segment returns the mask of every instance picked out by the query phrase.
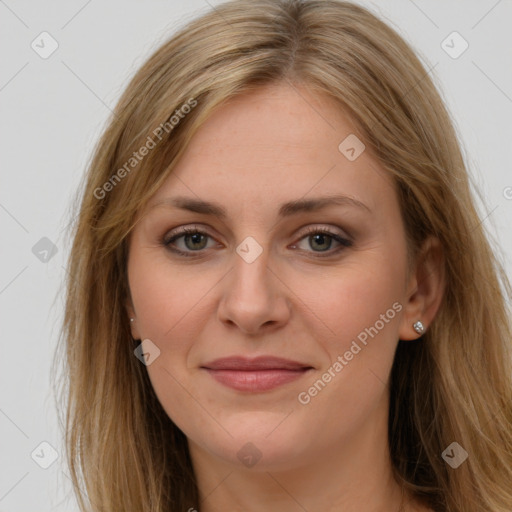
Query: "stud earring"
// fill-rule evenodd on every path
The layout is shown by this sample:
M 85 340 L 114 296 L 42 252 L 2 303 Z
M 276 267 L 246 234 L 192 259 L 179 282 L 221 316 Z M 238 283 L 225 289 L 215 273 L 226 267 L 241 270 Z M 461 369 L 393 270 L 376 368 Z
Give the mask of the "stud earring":
M 422 322 L 420 321 L 418 321 L 413 324 L 413 326 L 414 330 L 419 334 L 421 335 L 422 334 L 425 332 L 425 328 Z
M 133 322 L 134 320 L 134 318 L 130 318 L 130 322 Z

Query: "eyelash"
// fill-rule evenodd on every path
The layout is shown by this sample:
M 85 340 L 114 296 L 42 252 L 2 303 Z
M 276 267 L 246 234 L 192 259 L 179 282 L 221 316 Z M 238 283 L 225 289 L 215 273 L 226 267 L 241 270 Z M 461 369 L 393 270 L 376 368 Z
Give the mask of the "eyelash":
M 301 241 L 309 236 L 316 234 L 326 235 L 341 244 L 337 249 L 317 252 L 318 251 L 305 251 L 308 252 L 312 252 L 317 255 L 316 258 L 326 258 L 334 255 L 348 247 L 352 246 L 353 242 L 326 228 L 309 227 L 300 239 L 299 241 Z M 194 227 L 184 227 L 170 237 L 166 234 L 160 241 L 163 246 L 177 255 L 187 257 L 193 257 L 197 255 L 193 253 L 200 253 L 206 249 L 202 249 L 197 251 L 183 251 L 170 246 L 171 244 L 183 236 L 198 234 L 205 235 L 210 238 L 213 238 L 206 232 Z M 322 255 L 322 253 L 327 253 L 326 255 Z

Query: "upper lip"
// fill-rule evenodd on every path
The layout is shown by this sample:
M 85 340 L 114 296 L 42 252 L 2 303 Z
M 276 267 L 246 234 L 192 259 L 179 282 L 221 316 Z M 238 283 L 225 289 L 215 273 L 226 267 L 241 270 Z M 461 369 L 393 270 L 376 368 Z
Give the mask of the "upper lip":
M 270 356 L 261 356 L 254 358 L 248 358 L 240 356 L 233 356 L 231 357 L 221 358 L 202 365 L 203 368 L 214 370 L 232 370 L 245 371 L 268 370 L 276 369 L 291 370 L 300 370 L 309 368 L 313 368 L 310 365 L 291 360 Z

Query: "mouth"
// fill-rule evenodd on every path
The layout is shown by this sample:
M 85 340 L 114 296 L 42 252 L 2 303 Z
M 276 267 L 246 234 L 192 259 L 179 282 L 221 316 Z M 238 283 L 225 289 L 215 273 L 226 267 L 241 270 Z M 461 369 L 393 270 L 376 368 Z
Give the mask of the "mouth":
M 253 359 L 246 358 L 237 356 L 215 360 L 200 367 L 208 372 L 216 381 L 235 390 L 249 392 L 261 392 L 270 390 L 296 380 L 313 370 L 312 366 L 295 361 L 267 356 L 263 356 Z

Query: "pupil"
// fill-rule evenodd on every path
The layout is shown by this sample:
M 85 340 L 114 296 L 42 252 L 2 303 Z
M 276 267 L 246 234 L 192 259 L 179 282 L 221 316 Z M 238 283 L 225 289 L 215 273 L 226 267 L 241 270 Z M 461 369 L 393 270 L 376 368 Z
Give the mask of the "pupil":
M 188 235 L 188 238 L 192 239 L 192 244 L 200 244 L 201 242 L 201 237 L 203 237 L 203 235 L 198 233 L 194 233 L 196 234 Z
M 320 238 L 320 240 L 323 240 L 326 235 L 322 234 L 315 234 L 317 235 L 313 235 L 314 240 L 315 239 Z M 327 249 L 330 247 L 325 247 L 325 249 Z M 323 245 L 321 241 L 320 244 L 321 245 Z M 329 238 L 328 235 L 327 238 Z M 325 244 L 325 239 L 324 242 Z M 327 245 L 329 245 L 328 243 Z

